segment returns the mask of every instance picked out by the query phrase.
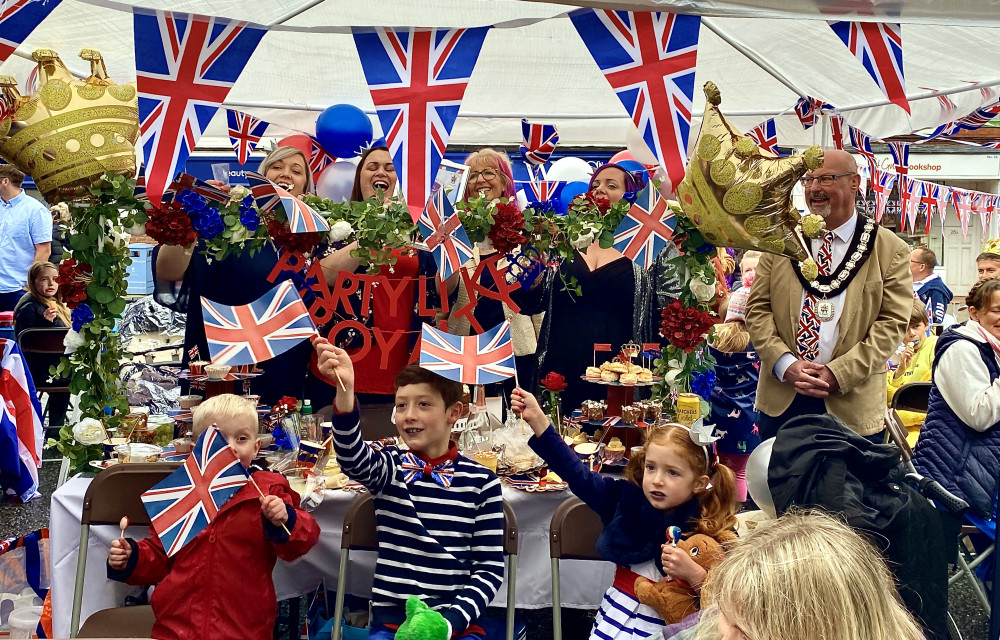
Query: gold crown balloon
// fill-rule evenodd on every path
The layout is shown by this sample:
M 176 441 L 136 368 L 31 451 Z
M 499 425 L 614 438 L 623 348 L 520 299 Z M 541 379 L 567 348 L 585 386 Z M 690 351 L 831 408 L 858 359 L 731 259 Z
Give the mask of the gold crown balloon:
M 91 74 L 87 79 L 76 79 L 65 66 L 55 51 L 44 49 L 32 52 L 38 66 L 39 87 L 32 96 L 21 96 L 16 87 L 16 80 L 10 76 L 0 76 L 0 157 L 32 177 L 42 195 L 51 203 L 89 195 L 89 188 L 106 172 L 130 177 L 136 174 L 135 143 L 139 134 L 138 104 L 135 83 L 117 84 L 109 79 L 100 53 L 90 49 L 81 50 L 80 57 L 90 62 Z
M 803 238 L 799 212 L 791 202 L 791 192 L 796 182 L 807 170 L 822 167 L 823 155 L 820 147 L 811 147 L 802 155 L 780 157 L 760 149 L 752 139 L 740 133 L 728 122 L 719 109 L 721 95 L 715 84 L 709 81 L 704 88 L 707 101 L 698 140 L 684 178 L 677 190 L 678 201 L 683 213 L 712 245 L 767 251 L 803 261 L 810 256 Z

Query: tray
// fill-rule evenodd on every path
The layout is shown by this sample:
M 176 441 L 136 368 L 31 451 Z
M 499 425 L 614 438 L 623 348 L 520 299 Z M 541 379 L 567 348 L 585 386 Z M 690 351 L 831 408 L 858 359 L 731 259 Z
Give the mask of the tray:
M 592 383 L 607 386 L 634 387 L 639 387 L 652 386 L 662 380 L 662 377 L 654 376 L 650 382 L 640 382 L 625 384 L 618 382 L 611 382 L 605 381 L 599 378 L 592 378 L 584 376 L 580 376 L 582 380 Z

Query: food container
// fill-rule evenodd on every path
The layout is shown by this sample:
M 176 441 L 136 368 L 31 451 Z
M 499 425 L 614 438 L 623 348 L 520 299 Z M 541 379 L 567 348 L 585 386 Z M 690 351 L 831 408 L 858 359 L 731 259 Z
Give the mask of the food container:
M 601 457 L 601 452 L 602 444 L 586 442 L 574 446 L 574 451 L 589 469 L 594 470 L 599 466 L 599 461 Z
M 156 462 L 163 450 L 161 447 L 155 445 L 133 442 L 119 445 L 114 448 L 116 452 L 120 463 L 133 463 Z
M 183 395 L 178 398 L 178 403 L 181 409 L 187 410 L 199 405 L 204 398 L 200 395 Z
M 166 446 L 175 436 L 175 423 L 173 419 L 165 415 L 154 415 L 149 418 L 147 425 L 147 429 L 155 429 L 155 435 L 152 443 L 161 446 Z
M 212 364 L 205 366 L 204 370 L 210 380 L 221 380 L 225 379 L 232 369 L 232 366 L 219 364 Z
M 696 420 L 700 417 L 701 405 L 701 398 L 697 394 L 687 393 L 681 393 L 678 397 L 676 405 L 676 421 L 690 428 Z
M 319 443 L 306 440 L 302 440 L 299 445 L 297 457 L 297 467 L 310 468 L 315 467 L 321 454 L 323 453 L 324 447 Z
M 104 460 L 112 460 L 117 457 L 116 448 L 120 445 L 125 444 L 128 442 L 126 438 L 122 437 L 115 437 L 110 439 L 106 439 L 103 443 Z
M 609 462 L 621 462 L 625 457 L 625 448 L 620 439 L 616 437 L 612 437 L 605 449 L 605 460 Z
M 637 424 L 643 416 L 642 410 L 638 406 L 634 405 L 627 405 L 622 407 L 621 412 L 621 418 L 623 423 L 633 425 Z

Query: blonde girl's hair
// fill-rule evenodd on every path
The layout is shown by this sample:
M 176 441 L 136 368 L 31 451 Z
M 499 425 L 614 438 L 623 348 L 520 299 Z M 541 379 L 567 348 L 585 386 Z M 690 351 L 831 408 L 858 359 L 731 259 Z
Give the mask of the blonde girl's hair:
M 246 418 L 256 422 L 258 418 L 255 404 L 246 398 L 232 394 L 221 394 L 212 397 L 193 408 L 193 422 L 192 431 L 195 438 L 199 437 L 208 426 L 239 418 Z
M 711 487 L 698 494 L 700 510 L 700 519 L 695 531 L 717 539 L 726 537 L 736 526 L 736 502 L 735 476 L 729 468 L 715 462 L 715 455 L 710 449 L 693 443 L 689 429 L 681 424 L 670 423 L 665 425 L 650 427 L 641 453 L 630 458 L 625 473 L 627 479 L 641 487 L 645 466 L 645 454 L 651 444 L 670 447 L 681 456 L 697 476 L 709 476 Z
M 745 352 L 750 344 L 750 336 L 744 323 L 739 321 L 731 321 L 719 325 L 715 325 L 713 335 L 709 343 L 718 350 L 727 353 Z
M 740 260 L 740 266 L 742 270 L 744 262 L 750 259 L 756 259 L 759 261 L 762 256 L 762 252 L 755 250 L 747 250 L 742 256 Z
M 701 591 L 703 612 L 717 604 L 716 612 L 703 617 L 696 640 L 719 640 L 716 616 L 720 612 L 748 638 L 755 640 L 922 640 L 923 635 L 917 623 L 902 605 L 894 582 L 880 554 L 862 536 L 840 521 L 818 511 L 789 512 L 775 521 L 765 521 L 728 551 L 725 560 L 711 571 Z
M 258 170 L 261 175 L 266 175 L 267 170 L 275 163 L 295 155 L 299 155 L 302 159 L 305 170 L 306 182 L 304 193 L 313 193 L 315 189 L 313 177 L 312 173 L 310 169 L 309 160 L 305 155 L 302 150 L 291 146 L 279 146 L 270 152 L 260 164 Z
M 47 269 L 52 269 L 58 273 L 58 268 L 53 263 L 46 261 L 37 261 L 30 266 L 27 279 L 27 287 L 28 291 L 33 298 L 40 303 L 48 307 L 55 309 L 57 315 L 66 327 L 72 327 L 71 312 L 67 306 L 62 301 L 61 291 L 57 289 L 56 295 L 52 298 L 45 298 L 37 288 L 36 279 Z

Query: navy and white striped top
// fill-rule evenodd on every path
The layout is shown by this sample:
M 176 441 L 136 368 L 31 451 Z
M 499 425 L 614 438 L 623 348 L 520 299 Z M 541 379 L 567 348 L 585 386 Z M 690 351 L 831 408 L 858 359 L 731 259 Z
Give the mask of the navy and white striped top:
M 404 482 L 400 464 L 400 452 L 393 446 L 377 452 L 362 441 L 359 423 L 360 414 L 357 405 L 351 413 L 333 415 L 333 442 L 338 461 L 346 475 L 364 485 L 374 495 L 379 549 L 373 584 L 372 628 L 380 624 L 400 624 L 405 618 L 405 600 L 415 594 L 446 618 L 459 634 L 482 615 L 502 584 L 504 569 L 502 545 L 504 524 L 501 488 L 498 478 L 486 468 L 458 454 L 453 443 L 449 453 L 434 463 L 453 457 L 454 475 L 450 488 L 444 488 L 425 475 L 408 484 Z

